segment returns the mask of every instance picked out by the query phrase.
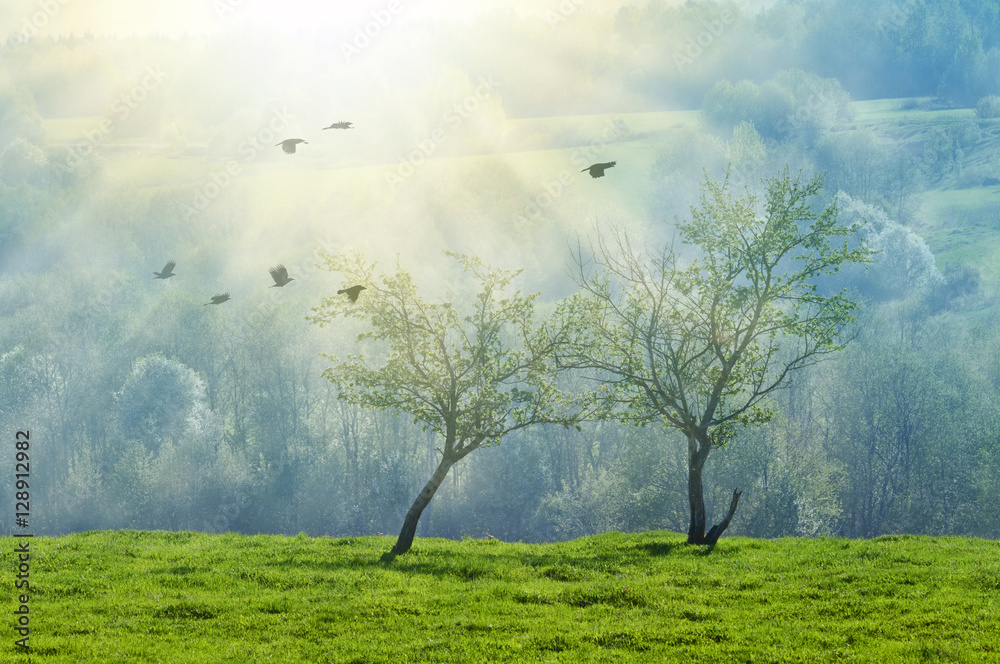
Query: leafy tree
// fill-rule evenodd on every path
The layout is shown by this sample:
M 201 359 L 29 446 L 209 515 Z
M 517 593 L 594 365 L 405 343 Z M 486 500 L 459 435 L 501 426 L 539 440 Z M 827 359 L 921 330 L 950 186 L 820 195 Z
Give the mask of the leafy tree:
M 370 327 L 357 336 L 358 342 L 377 341 L 386 351 L 385 359 L 376 365 L 362 354 L 343 359 L 327 354 L 333 364 L 323 375 L 335 384 L 342 399 L 365 407 L 407 413 L 443 438 L 438 466 L 406 514 L 397 542 L 387 557 L 409 551 L 419 518 L 453 465 L 481 446 L 495 444 L 511 432 L 539 423 L 571 424 L 575 421 L 555 383 L 555 352 L 568 341 L 568 331 L 547 322 L 535 322 L 535 294 L 527 296 L 510 288 L 517 273 L 485 265 L 478 258 L 447 252 L 478 281 L 479 288 L 474 303 L 463 316 L 452 302 L 430 302 L 420 295 L 412 276 L 397 265 L 397 274 L 375 277 L 375 265 L 367 263 L 362 254 L 325 256 L 324 268 L 343 273 L 350 283 L 367 287 L 355 303 L 340 295 L 325 299 L 309 318 L 322 326 L 343 315 L 368 321 Z
M 853 537 L 866 537 L 895 532 L 926 534 L 990 532 L 996 522 L 983 514 L 976 480 L 994 474 L 993 467 L 981 466 L 995 444 L 995 409 L 991 405 L 994 378 L 989 363 L 990 336 L 969 335 L 967 326 L 938 318 L 913 335 L 892 311 L 866 310 L 863 328 L 852 346 L 829 366 L 832 371 L 826 382 L 830 431 L 827 437 L 830 455 L 844 469 L 841 491 L 842 512 L 838 535 Z
M 23 183 L 27 183 L 37 187 L 43 187 L 46 180 L 49 163 L 45 154 L 41 149 L 22 137 L 17 137 L 0 152 L 0 178 L 5 183 L 13 187 Z
M 989 95 L 980 98 L 976 105 L 976 113 L 979 118 L 988 119 L 1000 117 L 1000 96 L 994 95 Z
M 943 277 L 936 267 L 935 258 L 923 238 L 904 226 L 891 219 L 880 207 L 853 198 L 841 191 L 835 199 L 842 218 L 849 223 L 865 224 L 860 232 L 868 247 L 877 252 L 870 265 L 848 265 L 832 282 L 856 288 L 863 295 L 877 301 L 890 301 L 920 294 L 930 295 L 938 290 L 944 283 Z
M 753 120 L 752 115 L 757 109 L 760 93 L 759 86 L 751 81 L 747 80 L 738 81 L 735 85 L 728 80 L 724 79 L 716 83 L 705 96 L 702 106 L 702 112 L 710 122 L 723 127 L 734 126 L 742 121 Z
M 121 389 L 115 394 L 116 416 L 119 428 L 125 439 L 141 441 L 154 455 L 162 443 L 168 440 L 177 441 L 185 434 L 193 430 L 213 429 L 214 416 L 208 408 L 204 384 L 194 371 L 181 363 L 159 356 L 148 356 L 135 362 L 129 377 Z
M 798 137 L 810 146 L 821 136 L 851 119 L 850 97 L 836 78 L 824 78 L 796 69 L 781 70 L 771 79 L 760 85 L 748 80 L 742 80 L 734 85 L 727 80 L 718 81 L 706 94 L 703 103 L 703 113 L 710 122 L 725 129 L 746 121 L 751 122 L 762 137 L 774 140 Z
M 700 207 L 692 207 L 692 220 L 677 223 L 680 236 L 699 255 L 685 262 L 672 245 L 648 257 L 632 248 L 626 235 L 615 231 L 612 244 L 600 235 L 592 262 L 577 250 L 578 281 L 583 291 L 568 299 L 562 313 L 582 330 L 569 354 L 560 359 L 567 365 L 595 370 L 607 389 L 595 396 L 603 401 L 603 415 L 642 425 L 657 421 L 686 435 L 688 447 L 689 544 L 714 544 L 725 530 L 737 508 L 741 491 L 734 490 L 727 517 L 707 532 L 702 470 L 711 451 L 727 444 L 741 425 L 767 422 L 773 415 L 766 398 L 787 383 L 792 373 L 845 346 L 841 331 L 853 321 L 857 305 L 842 292 L 825 296 L 817 291 L 816 277 L 836 272 L 845 263 L 868 262 L 870 251 L 863 245 L 851 246 L 860 224 L 841 225 L 836 204 L 816 213 L 809 204 L 823 186 L 822 176 L 805 183 L 789 176 L 787 167 L 781 176 L 767 180 L 763 215 L 749 192 L 736 199 L 729 190 L 728 178 L 716 183 L 706 177 Z
M 756 174 L 763 164 L 767 152 L 763 140 L 751 121 L 742 121 L 734 127 L 732 138 L 726 145 L 726 156 L 729 160 L 731 169 L 741 181 L 757 180 Z
M 42 127 L 42 118 L 37 109 L 30 89 L 26 85 L 12 86 L 9 80 L 5 80 L 5 84 L 0 92 L 0 149 L 6 147 L 10 142 L 19 137 L 32 142 L 37 142 L 44 138 L 44 131 Z

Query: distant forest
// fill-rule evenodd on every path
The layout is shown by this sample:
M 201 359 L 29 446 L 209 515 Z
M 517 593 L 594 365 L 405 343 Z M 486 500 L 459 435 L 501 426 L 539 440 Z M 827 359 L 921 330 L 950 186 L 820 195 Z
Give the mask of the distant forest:
M 693 122 L 651 135 L 652 167 L 632 182 L 644 219 L 626 221 L 638 236 L 657 242 L 669 237 L 664 220 L 685 216 L 705 175 L 752 189 L 783 166 L 826 174 L 824 205 L 836 201 L 844 220 L 865 222 L 865 238 L 879 253 L 869 270 L 853 269 L 819 283 L 822 289 L 850 288 L 864 304 L 854 338 L 843 352 L 797 376 L 775 401 L 775 420 L 743 431 L 705 467 L 708 512 L 719 516 L 736 485 L 745 492 L 728 534 L 762 537 L 838 535 L 863 538 L 894 532 L 1000 537 L 1000 320 L 996 286 L 974 264 L 938 261 L 919 232 L 921 194 L 932 188 L 975 191 L 1000 174 L 1000 161 L 986 155 L 1000 144 L 1000 4 L 975 0 L 786 0 L 751 15 L 724 1 L 625 6 L 612 16 L 555 9 L 526 19 L 495 11 L 472 24 L 393 25 L 394 52 L 373 44 L 347 63 L 341 47 L 354 31 L 328 37 L 304 32 L 299 40 L 264 29 L 231 30 L 212 37 L 6 38 L 0 54 L 0 423 L 7 436 L 31 429 L 33 528 L 40 534 L 119 528 L 347 535 L 393 533 L 437 462 L 436 437 L 399 413 L 363 410 L 338 399 L 320 353 L 356 353 L 357 323 L 320 328 L 305 321 L 312 308 L 344 285 L 315 266 L 321 253 L 377 239 L 384 230 L 348 195 L 334 201 L 345 217 L 333 220 L 320 206 L 331 193 L 308 190 L 291 170 L 279 173 L 291 193 L 284 217 L 265 220 L 241 198 L 299 155 L 271 153 L 246 167 L 245 184 L 230 188 L 194 219 L 182 212 L 266 122 L 290 108 L 307 127 L 354 120 L 353 136 L 379 128 L 346 169 L 389 165 L 436 128 L 454 100 L 492 77 L 499 90 L 435 157 L 488 154 L 497 144 L 474 133 L 488 126 L 508 150 L 566 150 L 599 143 L 575 129 L 518 134 L 516 122 L 552 117 L 553 127 L 578 115 L 694 111 Z M 457 464 L 421 519 L 418 536 L 556 540 L 609 530 L 686 529 L 688 516 L 684 442 L 660 427 L 585 421 L 579 429 L 544 426 L 512 434 Z M 501 246 L 522 246 L 529 277 L 568 257 L 568 242 L 591 231 L 594 219 L 567 219 L 518 227 L 510 223 L 545 183 L 486 168 L 414 192 L 392 251 L 432 293 L 468 297 L 463 285 L 435 275 L 434 263 L 459 226 L 467 225 Z M 856 101 L 897 98 L 900 110 L 959 110 L 906 143 L 854 125 Z M 557 265 L 544 280 L 517 284 L 550 307 L 573 287 Z M 259 276 L 254 294 L 206 308 L 215 284 L 244 283 Z M 994 234 L 999 218 L 956 219 L 949 232 Z M 294 283 L 271 290 L 267 267 L 283 260 Z M 148 179 L 137 155 L 152 145 L 166 155 Z M 613 140 L 638 146 L 654 131 L 623 126 Z M 612 187 L 628 166 L 621 158 L 600 184 Z M 297 244 L 305 247 L 295 260 L 265 253 Z M 152 279 L 168 260 L 176 260 L 176 279 Z M 13 531 L 11 510 L 2 511 L 0 532 Z M 469 201 L 489 189 L 485 213 Z M 0 483 L 5 496 L 14 495 L 10 471 Z M 425 54 L 408 62 L 392 58 L 400 52 Z

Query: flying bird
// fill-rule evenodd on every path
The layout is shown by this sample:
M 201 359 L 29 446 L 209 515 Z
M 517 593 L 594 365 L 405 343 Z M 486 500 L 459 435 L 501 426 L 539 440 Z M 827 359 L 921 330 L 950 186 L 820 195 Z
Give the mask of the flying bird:
M 153 272 L 155 276 L 154 279 L 167 279 L 173 276 L 177 276 L 172 272 L 176 264 L 174 260 L 169 260 L 166 264 L 161 272 Z
M 298 143 L 309 144 L 304 139 L 294 138 L 284 140 L 274 146 L 281 146 L 283 150 L 286 154 L 294 154 L 296 151 L 296 147 Z
M 227 292 L 220 295 L 216 295 L 211 298 L 211 302 L 205 304 L 204 306 L 213 305 L 218 305 L 230 299 L 230 294 Z
M 611 161 L 613 162 L 600 163 L 592 165 L 587 168 L 581 170 L 581 172 L 588 171 L 592 178 L 599 178 L 604 176 L 605 170 L 615 166 L 617 162 Z
M 270 287 L 282 287 L 294 279 L 289 277 L 288 276 L 287 269 L 282 265 L 280 264 L 269 269 L 269 272 L 275 284 Z
M 339 121 L 331 124 L 330 126 L 322 128 L 323 130 L 330 129 L 348 129 L 353 128 L 352 125 L 354 123 L 347 121 Z
M 360 292 L 361 291 L 367 288 L 359 284 L 345 289 L 338 290 L 336 294 L 346 294 L 351 302 L 357 302 Z

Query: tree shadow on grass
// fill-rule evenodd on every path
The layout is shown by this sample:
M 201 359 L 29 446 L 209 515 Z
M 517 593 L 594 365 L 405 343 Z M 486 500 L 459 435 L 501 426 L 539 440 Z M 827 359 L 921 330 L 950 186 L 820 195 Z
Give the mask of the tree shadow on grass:
M 656 542 L 640 545 L 638 548 L 645 550 L 649 555 L 660 556 L 673 555 L 686 552 L 691 552 L 696 555 L 707 556 L 714 550 L 715 545 L 690 545 L 685 542 Z
M 492 542 L 488 545 L 475 541 L 456 542 L 462 549 L 441 548 L 438 544 L 424 548 L 419 539 L 409 553 L 399 555 L 385 549 L 374 551 L 366 547 L 353 555 L 341 557 L 343 551 L 333 559 L 316 560 L 313 565 L 321 569 L 394 569 L 411 573 L 468 577 L 487 575 L 500 568 L 525 566 L 538 569 L 544 576 L 559 577 L 598 572 L 609 573 L 625 565 L 642 565 L 644 561 L 662 557 L 675 557 L 706 556 L 714 550 L 713 546 L 689 545 L 678 536 L 659 537 L 657 533 L 647 533 L 643 541 L 607 541 L 602 544 L 591 538 L 589 543 L 582 538 L 579 542 L 553 543 L 552 549 L 509 549 L 500 542 Z M 354 542 L 349 539 L 331 541 L 332 546 L 345 546 Z

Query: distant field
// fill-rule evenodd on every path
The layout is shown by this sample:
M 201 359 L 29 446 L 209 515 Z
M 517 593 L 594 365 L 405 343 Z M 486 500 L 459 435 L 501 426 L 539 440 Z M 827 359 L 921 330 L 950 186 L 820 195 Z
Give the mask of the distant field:
M 920 110 L 919 106 L 930 104 L 932 100 L 924 99 L 881 99 L 853 103 L 856 126 L 869 128 L 904 145 L 917 145 L 930 138 L 933 131 L 959 127 L 970 122 L 978 125 L 982 138 L 978 143 L 963 150 L 961 170 L 945 177 L 931 188 L 920 193 L 921 204 L 913 223 L 913 229 L 924 238 L 935 255 L 939 268 L 951 263 L 978 267 L 989 285 L 1000 281 L 1000 185 L 982 185 L 987 177 L 1000 177 L 1000 120 L 979 120 L 972 108 L 929 110 Z
M 861 541 L 725 538 L 714 550 L 684 545 L 682 535 L 663 532 L 599 535 L 557 544 L 510 544 L 497 541 L 418 539 L 413 550 L 390 564 L 378 561 L 394 540 L 388 537 L 325 538 L 121 531 L 88 533 L 31 540 L 31 643 L 34 662 L 600 662 L 623 661 L 715 662 L 996 662 L 1000 653 L 1000 543 L 976 539 L 900 536 Z M 14 605 L 14 538 L 0 538 L 2 610 L 9 623 Z M 8 627 L 0 651 L 3 661 L 28 662 L 13 648 L 14 634 Z
M 933 190 L 923 193 L 923 201 L 914 230 L 922 236 L 935 254 L 939 268 L 949 263 L 976 266 L 981 270 L 985 281 L 993 283 L 1000 282 L 1000 186 L 967 189 Z
M 975 110 L 970 108 L 923 110 L 919 108 L 907 108 L 908 103 L 917 103 L 929 101 L 925 99 L 907 99 L 885 99 L 854 102 L 852 106 L 855 112 L 856 125 L 876 128 L 882 131 L 898 132 L 905 136 L 926 132 L 931 129 L 967 119 L 975 119 Z

